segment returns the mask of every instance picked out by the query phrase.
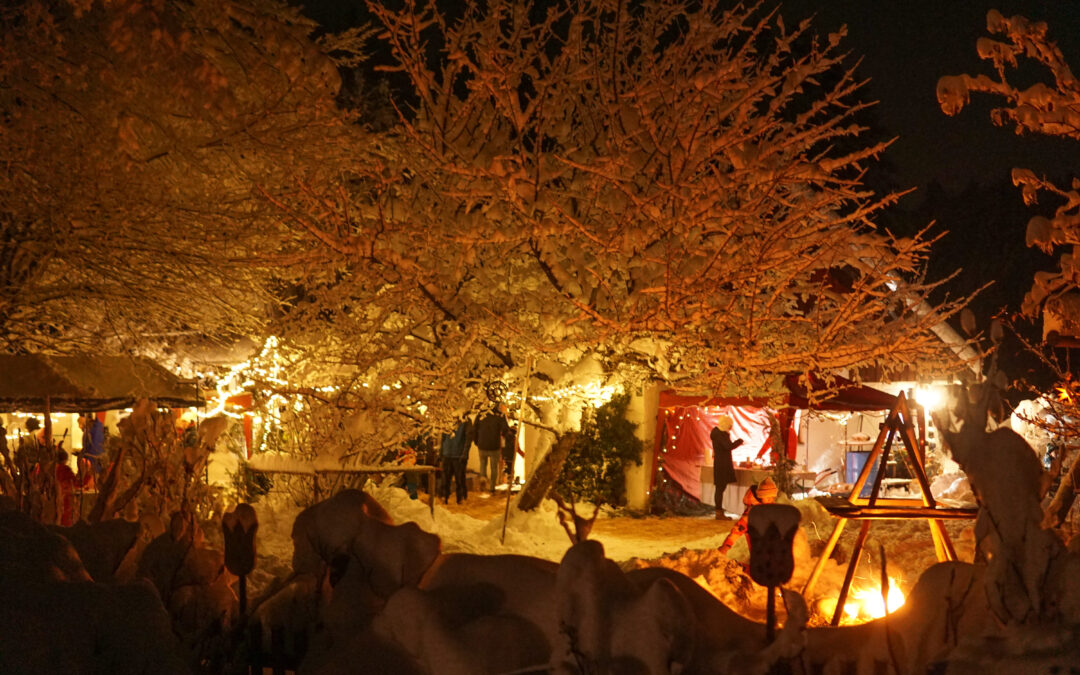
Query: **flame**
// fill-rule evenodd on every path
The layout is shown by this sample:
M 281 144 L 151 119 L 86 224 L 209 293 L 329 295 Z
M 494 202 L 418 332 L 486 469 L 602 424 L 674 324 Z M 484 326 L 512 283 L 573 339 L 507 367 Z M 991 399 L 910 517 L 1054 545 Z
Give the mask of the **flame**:
M 886 604 L 883 600 L 880 588 L 865 588 L 852 592 L 852 600 L 845 604 L 845 614 L 851 615 L 851 606 L 855 604 L 855 618 L 865 616 L 871 619 L 883 618 L 887 613 L 893 612 L 904 604 L 905 597 L 895 579 L 890 578 L 887 596 L 887 612 Z
M 858 589 L 852 588 L 849 593 L 849 597 L 844 606 L 844 611 L 840 621 L 840 625 L 848 625 L 857 624 L 884 617 L 888 613 L 893 613 L 905 603 L 905 597 L 896 579 L 890 577 L 887 598 L 887 609 L 879 586 L 866 586 Z M 826 598 L 818 605 L 821 611 L 826 617 L 831 617 L 835 611 L 836 598 Z

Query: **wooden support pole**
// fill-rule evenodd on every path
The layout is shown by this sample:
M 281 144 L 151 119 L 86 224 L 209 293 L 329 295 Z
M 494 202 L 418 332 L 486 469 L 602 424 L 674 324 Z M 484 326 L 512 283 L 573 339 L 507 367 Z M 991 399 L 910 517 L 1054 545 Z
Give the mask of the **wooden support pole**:
M 435 492 L 435 472 L 433 468 L 425 472 L 427 476 L 427 482 L 428 498 L 429 510 L 432 516 L 434 515 Z
M 55 455 L 53 443 L 53 433 L 51 415 L 52 410 L 51 405 L 51 397 L 46 394 L 45 401 L 45 407 L 43 423 L 44 445 L 47 452 L 47 461 L 51 462 L 55 460 Z
M 240 616 L 246 618 L 247 608 L 247 586 L 246 579 L 247 575 L 239 575 L 238 584 L 238 599 Z
M 941 540 L 941 536 L 939 532 L 936 528 L 933 520 L 927 518 L 927 524 L 929 528 L 935 552 L 936 559 L 940 562 L 946 562 L 948 559 L 948 555 L 944 546 Z
M 521 400 L 519 408 L 518 423 L 514 440 L 514 450 L 510 460 L 510 465 L 507 469 L 507 492 L 504 513 L 504 518 L 500 540 L 500 544 L 504 544 L 510 508 L 514 471 L 513 465 L 516 461 L 519 441 L 524 445 L 524 423 L 529 385 L 533 363 L 533 359 L 530 355 L 527 359 L 525 376 L 522 381 Z M 490 486 L 493 492 L 494 486 Z
M 879 496 L 882 483 L 885 475 L 893 441 L 895 436 L 895 430 L 890 428 L 880 454 L 877 464 L 878 468 L 874 478 L 874 482 L 868 504 L 872 506 L 876 505 Z M 872 455 L 868 460 L 868 465 L 872 463 L 874 459 Z
M 870 521 L 864 519 L 854 545 L 846 574 L 837 600 L 837 604 L 830 625 L 834 627 L 839 625 L 839 620 L 843 614 L 844 608 L 856 568 L 857 568 L 862 549 L 865 543 L 870 525 Z
M 809 577 L 803 589 L 802 594 L 804 598 L 808 598 L 810 593 L 815 585 L 825 565 L 837 543 L 845 527 L 847 520 L 846 518 L 839 518 L 832 533 L 827 541 L 824 549 Z
M 935 549 L 939 562 L 957 561 L 957 556 L 949 536 L 943 525 L 942 521 L 938 519 L 928 519 L 928 523 L 935 546 Z
M 825 504 L 826 508 L 832 515 L 843 518 L 856 519 L 872 518 L 877 519 L 920 519 L 931 518 L 943 520 L 973 520 L 977 515 L 977 508 L 965 508 L 945 509 L 913 505 L 911 501 L 880 499 L 877 506 L 868 506 L 852 505 L 838 506 L 831 504 Z
M 767 604 L 766 609 L 767 613 L 766 632 L 766 643 L 771 644 L 775 638 L 776 616 L 775 602 L 776 586 L 767 586 Z

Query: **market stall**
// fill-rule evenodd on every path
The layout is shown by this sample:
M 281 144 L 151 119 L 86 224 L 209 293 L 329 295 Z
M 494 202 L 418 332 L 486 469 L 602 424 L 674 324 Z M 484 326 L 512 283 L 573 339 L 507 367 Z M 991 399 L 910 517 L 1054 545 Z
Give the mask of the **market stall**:
M 722 506 L 729 512 L 740 513 L 742 496 L 749 487 L 769 472 L 772 456 L 803 461 L 794 467 L 792 479 L 812 485 L 816 472 L 809 468 L 805 457 L 797 458 L 799 426 L 808 411 L 874 412 L 892 409 L 896 396 L 842 378 L 802 377 L 792 375 L 783 379 L 784 394 L 775 397 L 689 396 L 669 391 L 660 392 L 654 449 L 652 488 L 655 488 L 660 471 L 689 496 L 706 504 L 715 504 L 715 487 L 711 484 L 712 452 L 709 434 L 722 414 L 733 419 L 732 438 L 744 441 L 733 454 L 738 482 L 724 494 Z

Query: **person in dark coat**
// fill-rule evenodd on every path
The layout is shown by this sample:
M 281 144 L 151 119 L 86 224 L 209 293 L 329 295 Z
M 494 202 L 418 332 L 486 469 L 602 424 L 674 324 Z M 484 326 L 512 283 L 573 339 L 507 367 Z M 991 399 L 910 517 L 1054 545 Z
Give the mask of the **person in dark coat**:
M 498 405 L 494 405 L 491 409 L 478 418 L 475 429 L 475 442 L 479 451 L 480 463 L 480 474 L 488 477 L 488 491 L 494 494 L 495 488 L 499 481 L 498 467 L 501 456 L 505 456 L 505 447 L 511 432 L 507 419 Z
M 16 452 L 16 459 L 20 467 L 20 472 L 27 474 L 38 464 L 46 460 L 44 456 L 45 446 L 40 423 L 36 417 L 30 417 L 25 421 L 26 434 L 20 436 L 18 448 Z
M 443 433 L 440 451 L 442 467 L 442 482 L 440 492 L 445 504 L 449 499 L 451 481 L 455 482 L 455 489 L 456 499 L 459 504 L 467 499 L 466 472 L 469 450 L 473 441 L 473 425 L 466 412 L 461 417 L 458 425 L 453 434 Z
M 734 423 L 730 417 L 721 415 L 717 421 L 717 425 L 710 433 L 713 449 L 713 462 L 715 497 L 715 516 L 718 520 L 724 518 L 724 511 L 722 505 L 722 498 L 728 484 L 737 482 L 732 455 L 732 451 L 743 443 L 742 439 L 732 441 L 730 431 Z

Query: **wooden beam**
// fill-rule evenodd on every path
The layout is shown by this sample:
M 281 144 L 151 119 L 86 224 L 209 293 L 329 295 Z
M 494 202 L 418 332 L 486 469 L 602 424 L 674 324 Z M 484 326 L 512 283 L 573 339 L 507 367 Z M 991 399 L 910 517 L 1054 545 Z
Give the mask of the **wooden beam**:
M 836 545 L 846 525 L 847 519 L 841 517 L 837 522 L 831 535 L 827 541 L 824 549 L 816 564 L 807 580 L 802 592 L 803 598 L 808 598 L 810 593 L 813 589 L 825 565 Z
M 837 604 L 830 625 L 835 627 L 839 625 L 839 621 L 842 615 L 853 577 L 859 561 L 863 547 L 865 543 L 870 525 L 870 520 L 864 520 L 859 533 L 855 541 L 848 567 L 837 601 Z
M 957 561 L 957 556 L 949 535 L 940 519 L 929 519 L 928 523 L 931 533 L 935 540 L 935 546 L 940 548 L 938 555 L 939 562 Z
M 977 508 L 962 508 L 946 509 L 921 506 L 904 506 L 900 507 L 851 505 L 846 507 L 834 506 L 826 506 L 827 510 L 834 516 L 847 519 L 930 519 L 953 520 L 970 520 L 975 518 L 978 512 Z

